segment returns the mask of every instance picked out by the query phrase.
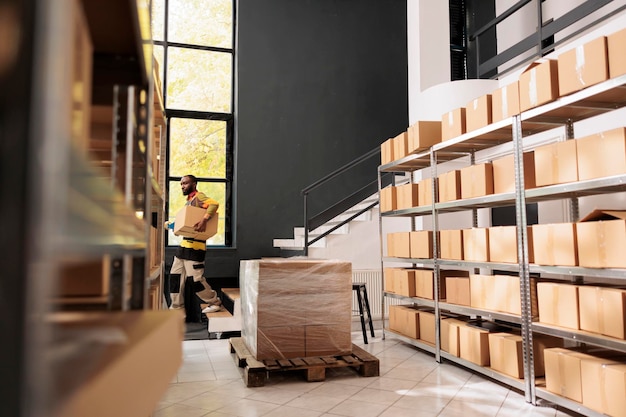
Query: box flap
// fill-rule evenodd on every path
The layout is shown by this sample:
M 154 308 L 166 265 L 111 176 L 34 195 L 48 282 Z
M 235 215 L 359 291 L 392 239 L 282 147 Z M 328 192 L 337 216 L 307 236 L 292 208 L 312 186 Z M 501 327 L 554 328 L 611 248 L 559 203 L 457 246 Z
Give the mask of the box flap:
M 626 210 L 613 210 L 595 209 L 586 216 L 579 221 L 582 222 L 591 221 L 614 220 L 619 219 L 626 220 Z

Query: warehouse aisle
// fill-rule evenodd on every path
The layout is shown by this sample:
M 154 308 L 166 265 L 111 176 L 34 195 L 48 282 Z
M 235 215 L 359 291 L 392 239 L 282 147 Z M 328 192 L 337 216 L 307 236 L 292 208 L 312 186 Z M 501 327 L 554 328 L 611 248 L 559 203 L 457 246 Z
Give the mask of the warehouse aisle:
M 432 356 L 393 338 L 381 339 L 379 330 L 376 337 L 367 345 L 362 344 L 362 333 L 352 332 L 353 342 L 377 356 L 380 361 L 380 377 L 362 377 L 350 369 L 327 370 L 325 382 L 305 382 L 301 374 L 294 373 L 278 377 L 273 374 L 264 387 L 246 388 L 231 354 L 228 340 L 184 341 L 184 363 L 152 417 L 294 417 L 323 417 L 338 416 L 373 417 L 410 417 L 533 416 L 572 416 L 577 414 L 545 407 L 535 407 L 527 404 L 521 394 L 449 363 L 437 364 Z

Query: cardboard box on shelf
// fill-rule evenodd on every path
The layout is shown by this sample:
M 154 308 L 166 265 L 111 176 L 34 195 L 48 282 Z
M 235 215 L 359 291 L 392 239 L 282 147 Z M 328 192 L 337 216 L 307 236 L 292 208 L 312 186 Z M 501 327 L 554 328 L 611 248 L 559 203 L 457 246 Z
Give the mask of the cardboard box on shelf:
M 579 312 L 578 285 L 552 282 L 539 282 L 537 285 L 537 290 L 539 322 L 550 325 L 553 325 L 578 330 L 580 329 Z
M 534 263 L 539 265 L 562 266 L 574 266 L 578 265 L 577 235 L 577 223 L 555 223 L 553 224 L 544 224 L 532 225 L 532 242 Z
M 521 315 L 521 298 L 519 277 L 512 275 L 490 275 L 470 274 L 470 305 L 475 308 L 483 309 L 518 315 Z M 537 311 L 536 284 L 536 279 L 530 280 L 532 307 L 533 311 Z
M 418 181 L 418 202 L 419 206 L 428 206 L 432 205 L 433 199 L 433 189 L 432 178 L 426 178 Z
M 551 392 L 578 402 L 582 403 L 582 396 L 581 363 L 582 358 L 589 355 L 563 348 L 550 348 L 544 350 L 546 389 Z
M 516 185 L 515 178 L 515 172 L 514 155 L 509 155 L 492 161 L 493 169 L 493 192 L 494 194 L 515 192 Z M 524 187 L 524 189 L 536 188 L 535 173 L 535 161 L 534 152 L 523 152 Z
M 518 259 L 517 230 L 517 226 L 498 226 L 489 228 L 489 258 L 491 262 L 508 263 L 518 263 Z M 532 227 L 527 227 L 528 251 L 529 262 L 533 264 Z
M 607 36 L 607 43 L 609 67 L 609 74 L 610 78 L 614 78 L 626 74 L 626 57 L 623 52 L 626 47 L 626 29 L 622 29 Z
M 389 305 L 389 328 L 392 330 L 404 335 L 418 340 L 420 336 L 420 331 L 419 310 L 415 309 L 410 306 L 404 305 Z
M 463 239 L 462 230 L 440 230 L 439 232 L 441 257 L 442 259 L 455 260 L 464 260 Z
M 576 226 L 578 258 L 580 266 L 594 268 L 622 268 L 626 267 L 626 260 L 623 249 L 626 245 L 626 210 L 594 210 L 580 221 Z
M 201 240 L 206 240 L 215 235 L 217 232 L 219 213 L 215 213 L 206 224 L 205 232 L 198 232 L 194 230 L 194 225 L 201 221 L 206 213 L 206 209 L 187 205 L 180 209 L 176 216 L 174 226 L 174 235 L 181 236 Z
M 587 331 L 621 339 L 626 339 L 626 290 L 615 288 L 592 286 L 580 286 L 578 290 L 579 304 L 580 329 Z
M 441 125 L 442 135 L 442 141 L 452 139 L 466 133 L 466 108 L 457 108 L 442 115 Z
M 398 287 L 396 283 L 395 272 L 402 268 L 387 268 L 389 267 L 383 269 L 384 285 L 384 292 L 396 293 Z
M 557 60 L 547 60 L 542 62 L 535 62 L 528 67 L 519 77 L 519 89 L 520 111 L 525 111 L 556 100 L 559 96 L 559 92 Z
M 592 135 L 580 138 L 576 140 L 577 152 L 578 177 L 580 181 L 622 174 L 626 173 L 626 128 L 621 127 Z
M 463 276 L 459 277 L 455 276 L 450 276 L 445 278 L 446 286 L 446 302 L 451 304 L 467 306 L 471 306 L 470 287 L 470 280 L 469 276 Z
M 390 257 L 410 258 L 410 232 L 396 232 L 392 233 L 387 233 L 387 252 Z
M 490 366 L 489 343 L 489 331 L 469 326 L 466 324 L 459 327 L 459 335 L 460 357 L 480 366 Z
M 609 77 L 607 46 L 607 41 L 606 37 L 602 36 L 560 54 L 557 59 L 558 65 L 558 73 L 559 95 L 564 96 L 591 86 L 608 79 Z
M 380 208 L 381 212 L 386 212 L 396 210 L 398 206 L 397 201 L 397 187 L 389 185 L 391 186 L 384 187 L 380 191 Z
M 446 318 L 441 321 L 442 326 L 441 331 L 442 331 L 441 342 L 441 349 L 455 356 L 460 357 L 460 331 L 460 327 L 466 325 L 466 323 L 460 320 L 452 318 Z M 447 330 L 444 335 L 444 329 Z
M 568 141 L 558 142 L 541 146 L 534 150 L 535 160 L 534 168 L 535 172 L 535 182 L 537 187 L 574 182 L 578 180 L 577 155 L 577 142 L 574 140 L 566 140 Z
M 461 174 L 460 170 L 452 170 L 442 174 L 438 176 L 438 180 L 439 198 L 439 202 L 444 202 L 453 201 L 457 200 L 461 198 Z
M 401 268 L 395 270 L 394 273 L 395 284 L 394 285 L 395 293 L 401 295 L 409 297 L 415 297 L 416 295 L 415 275 L 416 269 Z
M 511 117 L 520 113 L 519 92 L 519 85 L 518 80 L 494 91 L 492 94 L 492 122 L 494 123 Z
M 462 232 L 463 240 L 464 260 L 478 262 L 489 262 L 489 228 L 473 228 L 471 229 L 464 229 Z
M 419 310 L 419 322 L 420 334 L 419 339 L 431 345 L 435 345 L 436 341 L 435 320 L 435 314 L 431 311 Z
M 422 298 L 431 299 L 431 300 L 435 298 L 434 276 L 434 271 L 430 269 L 418 269 L 415 276 L 416 282 L 416 296 Z M 440 284 L 439 287 L 440 295 L 440 299 L 447 299 L 447 277 L 469 277 L 469 271 L 459 270 L 442 270 L 439 271 Z
M 616 358 L 610 358 L 587 356 L 589 357 L 583 357 L 580 363 L 581 371 L 582 393 L 582 404 L 589 408 L 601 412 L 607 412 L 608 404 L 611 400 L 607 395 L 606 374 L 606 369 L 614 365 L 624 365 Z M 625 416 L 626 410 L 621 410 L 620 414 Z M 620 396 L 624 396 L 624 391 L 622 391 Z
M 601 412 L 611 416 L 622 417 L 626 417 L 626 364 L 622 363 L 618 364 L 613 364 L 606 366 L 603 370 L 604 381 L 602 385 L 605 389 L 603 397 L 605 400 Z
M 401 159 L 408 155 L 408 132 L 404 131 L 393 138 L 393 143 L 394 153 L 393 153 L 395 160 Z
M 90 297 L 99 296 L 106 296 L 109 294 L 110 274 L 110 264 L 111 260 L 109 255 L 105 255 L 103 258 L 95 260 L 66 263 L 62 264 L 59 273 L 58 285 L 54 288 L 55 296 L 63 297 L 82 296 Z
M 524 366 L 522 350 L 522 339 L 521 335 L 506 333 L 488 333 L 490 361 L 490 367 L 495 370 L 518 379 L 524 378 Z
M 466 131 L 469 132 L 482 128 L 492 123 L 492 94 L 486 94 L 474 99 L 468 103 L 465 108 L 466 110 Z
M 426 150 L 436 144 L 441 142 L 442 138 L 442 134 L 441 121 L 418 121 L 408 128 L 408 153 L 418 153 Z
M 484 196 L 493 194 L 494 190 L 493 185 L 493 167 L 492 163 L 485 163 L 469 166 L 461 169 L 461 196 L 463 199 Z
M 418 206 L 418 184 L 408 183 L 396 187 L 397 201 L 396 209 L 400 210 L 405 209 L 416 207 Z
M 381 145 L 381 165 L 385 165 L 394 161 L 397 159 L 394 152 L 394 144 L 393 137 L 384 141 Z
M 410 258 L 416 258 L 429 259 L 433 257 L 433 232 L 428 230 L 422 230 L 420 231 L 414 231 L 410 232 Z

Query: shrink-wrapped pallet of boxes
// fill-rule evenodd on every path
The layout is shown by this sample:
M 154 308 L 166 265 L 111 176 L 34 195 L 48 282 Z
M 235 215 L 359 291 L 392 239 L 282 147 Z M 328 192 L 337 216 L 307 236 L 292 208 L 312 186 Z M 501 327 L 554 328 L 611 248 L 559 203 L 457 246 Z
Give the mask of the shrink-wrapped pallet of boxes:
M 350 262 L 295 257 L 293 258 L 271 258 L 252 260 L 242 260 L 240 264 L 240 279 L 242 310 L 242 337 L 249 350 L 257 360 L 272 359 L 283 359 L 325 355 L 346 355 L 352 352 L 351 332 L 352 296 L 352 267 Z

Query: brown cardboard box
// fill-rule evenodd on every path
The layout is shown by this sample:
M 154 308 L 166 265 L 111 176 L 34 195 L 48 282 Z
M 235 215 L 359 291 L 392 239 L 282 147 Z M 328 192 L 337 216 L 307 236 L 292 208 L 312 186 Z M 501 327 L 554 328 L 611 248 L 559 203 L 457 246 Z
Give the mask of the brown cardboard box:
M 441 142 L 442 138 L 442 134 L 441 121 L 418 121 L 408 128 L 408 153 L 417 153 L 425 150 L 436 144 Z
M 493 194 L 494 190 L 493 185 L 493 165 L 490 163 L 486 163 L 482 164 L 478 164 L 466 167 L 461 169 L 461 196 L 463 199 L 483 196 Z
M 525 111 L 538 106 L 554 101 L 559 97 L 559 93 L 557 60 L 549 60 L 541 62 L 536 62 L 530 65 L 519 77 L 519 89 L 520 111 Z
M 570 284 L 547 282 L 538 282 L 537 289 L 539 320 L 541 323 L 563 327 L 577 330 L 580 329 L 578 291 L 579 286 Z
M 383 288 L 385 292 L 394 293 L 395 293 L 395 271 L 399 268 L 393 268 L 385 267 L 383 270 Z
M 458 277 L 446 277 L 445 281 L 446 283 L 446 302 L 452 304 L 468 306 L 472 305 L 471 304 L 470 291 L 470 280 L 469 276 L 465 277 Z
M 432 178 L 426 178 L 418 181 L 418 202 L 419 206 L 431 206 L 433 199 L 433 187 Z
M 603 369 L 604 373 L 604 380 L 602 385 L 604 388 L 604 403 L 601 411 L 608 415 L 618 417 L 626 417 L 626 364 L 623 363 L 619 364 L 612 364 L 607 366 Z
M 509 155 L 492 161 L 493 169 L 493 192 L 494 194 L 515 192 L 516 185 L 515 180 L 515 174 L 514 155 Z M 535 163 L 534 152 L 525 152 L 523 155 L 524 185 L 525 189 L 535 188 Z
M 242 260 L 240 264 L 241 304 L 246 306 L 247 313 L 242 316 L 242 337 L 252 355 L 258 360 L 300 357 L 305 354 L 307 344 L 305 326 L 331 326 L 334 332 L 344 332 L 343 336 L 337 335 L 331 340 L 349 342 L 344 345 L 334 346 L 337 352 L 350 352 L 352 348 L 350 341 L 351 328 L 352 266 L 350 262 L 331 260 L 304 258 L 266 258 L 255 260 Z
M 582 404 L 589 408 L 601 412 L 605 411 L 608 407 L 608 403 L 610 399 L 607 394 L 607 388 L 605 376 L 606 368 L 615 365 L 620 365 L 619 361 L 611 358 L 595 357 L 589 356 L 582 359 L 580 363 L 582 387 Z M 626 410 L 621 410 L 622 415 L 626 414 Z M 620 393 L 623 397 L 624 392 Z
M 434 312 L 419 310 L 419 322 L 420 334 L 419 339 L 431 345 L 435 345 L 436 341 L 435 322 L 435 316 Z
M 58 285 L 54 288 L 56 296 L 62 297 L 81 296 L 105 296 L 109 294 L 110 274 L 110 256 L 106 255 L 101 259 L 92 261 L 87 261 L 72 263 L 65 263 L 60 267 Z
M 174 235 L 192 238 L 200 240 L 206 240 L 213 236 L 217 233 L 217 229 L 219 214 L 215 213 L 208 221 L 204 232 L 198 232 L 194 230 L 194 225 L 204 218 L 207 209 L 186 205 L 177 213 L 174 226 Z
M 462 230 L 464 255 L 464 260 L 478 262 L 490 262 L 489 253 L 489 228 L 473 228 L 471 229 L 466 229 Z
M 396 232 L 392 233 L 387 233 L 387 248 L 388 256 L 393 257 L 410 258 L 410 232 Z
M 460 357 L 480 366 L 490 366 L 489 343 L 489 332 L 486 330 L 476 328 L 465 325 L 459 327 L 459 333 Z
M 396 209 L 400 210 L 419 206 L 418 205 L 418 184 L 408 183 L 396 187 L 397 200 L 397 204 Z
M 463 260 L 464 258 L 463 241 L 462 230 L 440 230 L 439 234 L 441 247 L 440 248 L 441 253 L 440 255 L 442 259 L 457 260 Z
M 490 262 L 509 263 L 518 263 L 517 226 L 497 226 L 489 228 L 489 256 Z M 532 228 L 527 226 L 528 250 L 529 263 L 533 263 Z
M 429 259 L 433 257 L 433 232 L 426 230 L 419 231 L 414 231 L 410 232 L 410 258 L 420 258 Z
M 466 131 L 470 132 L 486 126 L 492 123 L 492 94 L 487 94 L 470 101 L 466 106 Z
M 381 165 L 385 165 L 392 162 L 397 159 L 394 152 L 394 139 L 390 138 L 381 144 Z
M 458 108 L 443 114 L 441 122 L 442 134 L 442 141 L 452 139 L 466 133 L 466 108 Z
M 412 297 L 416 296 L 415 277 L 415 269 L 408 269 L 402 268 L 394 270 L 394 278 L 395 282 L 394 287 L 396 294 L 403 295 L 408 297 Z
M 562 53 L 558 57 L 558 74 L 559 92 L 561 96 L 567 95 L 598 83 L 607 80 L 609 72 L 608 67 L 607 44 L 606 37 L 602 36 Z
M 546 389 L 551 392 L 578 402 L 582 402 L 581 359 L 589 355 L 562 348 L 550 348 L 544 350 Z
M 576 226 L 578 256 L 580 266 L 595 268 L 622 268 L 626 267 L 626 258 L 624 255 L 624 249 L 626 246 L 626 211 L 595 210 L 579 221 Z
M 461 174 L 460 170 L 454 170 L 441 174 L 438 178 L 439 198 L 439 202 L 444 202 L 453 201 L 457 200 L 461 198 Z
M 601 334 L 620 339 L 626 339 L 626 290 L 622 289 L 592 286 L 580 286 L 578 290 L 579 304 L 580 328 L 582 330 Z
M 417 269 L 415 274 L 416 288 L 416 296 L 421 298 L 434 299 L 435 295 L 434 280 L 434 271 L 430 269 Z M 457 275 L 462 276 L 462 274 L 467 274 L 467 271 L 440 270 L 440 285 L 439 290 L 441 299 L 446 299 L 446 276 L 451 275 Z
M 614 78 L 626 74 L 626 57 L 623 52 L 626 48 L 626 28 L 613 33 L 607 37 L 607 43 L 609 67 L 609 74 L 610 78 Z
M 513 377 L 520 379 L 524 377 L 524 367 L 522 349 L 522 336 L 509 333 L 489 333 L 488 337 L 489 343 L 490 367 L 497 371 Z
M 420 335 L 419 311 L 408 306 L 402 305 L 389 305 L 389 329 L 412 338 L 418 339 Z
M 494 288 L 494 278 L 490 275 L 470 274 L 470 306 L 476 308 L 481 309 L 494 310 L 495 302 L 491 296 Z
M 380 192 L 380 206 L 381 212 L 385 212 L 392 211 L 397 209 L 397 187 L 392 186 L 388 186 L 381 189 Z
M 71 375 L 64 377 L 68 382 L 80 375 L 78 379 L 81 383 L 64 400 L 58 409 L 46 415 L 71 416 L 148 416 L 154 411 L 154 407 L 164 395 L 182 363 L 183 353 L 184 319 L 179 311 L 159 311 L 75 312 L 55 313 L 51 319 L 57 321 L 54 325 L 62 334 L 91 335 L 98 335 L 99 341 L 93 343 L 93 349 L 85 348 L 80 353 L 85 356 L 82 363 L 75 362 L 75 366 L 63 370 Z M 141 387 L 141 395 L 137 395 L 136 387 Z M 77 339 L 76 343 L 88 342 L 83 339 Z M 114 336 L 107 340 L 106 335 Z
M 442 325 L 441 331 L 443 332 L 444 328 L 443 323 L 445 323 L 445 329 L 447 329 L 447 335 L 442 334 L 441 342 L 441 349 L 453 355 L 459 357 L 460 355 L 460 341 L 459 337 L 460 333 L 460 327 L 467 325 L 465 322 L 452 318 L 447 318 L 441 321 Z M 444 345 L 444 339 L 446 342 Z
M 580 181 L 622 174 L 626 173 L 626 128 L 621 127 L 581 138 L 576 140 L 577 152 L 578 176 Z
M 511 314 L 521 315 L 521 298 L 519 277 L 512 275 L 488 275 L 470 274 L 470 304 L 472 307 L 494 311 L 498 311 Z M 533 311 L 537 311 L 536 296 L 536 281 L 531 279 L 531 297 L 533 304 Z
M 511 117 L 520 113 L 519 94 L 519 83 L 516 81 L 498 89 L 492 93 L 492 122 L 494 123 Z
M 535 160 L 534 168 L 535 170 L 535 182 L 537 187 L 578 181 L 577 156 L 577 143 L 574 139 L 569 141 L 558 142 L 539 147 L 534 150 Z
M 404 157 L 408 154 L 408 132 L 404 131 L 393 138 L 394 156 L 396 160 L 400 159 Z
M 546 224 L 532 225 L 532 235 L 533 255 L 534 263 L 541 265 L 564 266 L 574 266 L 578 265 L 577 235 L 577 223 L 556 223 L 554 224 Z

